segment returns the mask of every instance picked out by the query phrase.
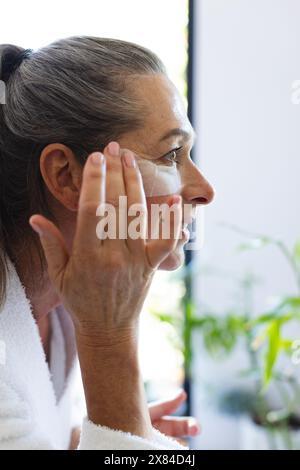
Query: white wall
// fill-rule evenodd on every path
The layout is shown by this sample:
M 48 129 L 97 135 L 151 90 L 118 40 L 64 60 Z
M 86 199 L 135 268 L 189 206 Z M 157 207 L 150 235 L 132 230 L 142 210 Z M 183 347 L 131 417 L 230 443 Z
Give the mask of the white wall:
M 184 86 L 182 69 L 186 54 L 186 45 L 183 39 L 183 29 L 187 22 L 187 0 L 143 0 L 87 0 L 83 2 L 79 0 L 52 0 L 48 2 L 36 0 L 14 0 L 10 2 L 1 2 L 0 19 L 0 43 L 10 43 L 34 49 L 48 44 L 58 39 L 75 35 L 90 35 L 104 37 L 111 37 L 136 42 L 155 51 L 165 63 L 172 78 L 181 91 Z M 176 44 L 176 56 L 169 52 L 174 50 L 174 44 Z
M 204 250 L 197 254 L 200 266 L 207 264 L 239 273 L 247 268 L 254 269 L 266 282 L 257 290 L 256 303 L 257 310 L 265 307 L 268 296 L 294 291 L 295 286 L 290 272 L 281 256 L 272 248 L 249 254 L 236 254 L 233 249 L 242 238 L 222 228 L 217 224 L 223 221 L 237 225 L 247 230 L 277 236 L 291 244 L 300 236 L 300 106 L 291 104 L 291 83 L 300 77 L 300 0 L 202 0 L 197 2 L 197 20 L 196 85 L 197 131 L 198 135 L 197 156 L 206 175 L 216 187 L 216 199 L 212 206 L 206 209 L 206 238 Z M 203 448 L 238 448 L 238 430 L 235 424 L 212 414 L 200 401 L 201 384 L 194 392 L 195 406 L 203 425 L 203 433 L 197 445 Z M 195 278 L 195 290 L 199 295 L 199 299 L 216 308 L 221 309 L 231 304 L 231 282 L 223 278 Z M 241 359 L 216 365 L 200 353 L 195 369 L 200 385 L 203 377 L 220 383 L 230 377 L 230 371 L 237 366 L 241 366 Z

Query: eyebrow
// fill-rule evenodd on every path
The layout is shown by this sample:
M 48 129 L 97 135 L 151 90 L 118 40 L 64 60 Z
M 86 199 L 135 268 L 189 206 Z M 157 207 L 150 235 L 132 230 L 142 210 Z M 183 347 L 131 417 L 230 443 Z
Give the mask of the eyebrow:
M 160 140 L 160 142 L 161 142 L 168 139 L 172 137 L 176 137 L 177 136 L 182 137 L 183 140 L 187 141 L 192 140 L 193 144 L 195 142 L 196 138 L 196 133 L 194 129 L 192 127 L 192 132 L 189 132 L 181 128 L 174 128 L 166 133 Z

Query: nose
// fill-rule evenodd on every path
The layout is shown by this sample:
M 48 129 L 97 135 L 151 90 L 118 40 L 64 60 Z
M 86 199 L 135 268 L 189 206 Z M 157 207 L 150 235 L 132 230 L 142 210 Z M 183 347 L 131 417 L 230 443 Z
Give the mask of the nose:
M 210 204 L 213 200 L 215 195 L 215 191 L 211 184 L 205 178 L 198 167 L 192 162 L 188 169 L 187 167 L 185 174 L 182 177 L 182 187 L 181 194 L 183 199 L 189 203 L 195 205 L 205 205 Z

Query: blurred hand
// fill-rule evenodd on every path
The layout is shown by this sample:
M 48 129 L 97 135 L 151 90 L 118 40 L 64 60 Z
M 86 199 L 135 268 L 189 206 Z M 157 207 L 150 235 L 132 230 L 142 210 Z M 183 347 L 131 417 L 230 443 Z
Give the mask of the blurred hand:
M 191 417 L 181 417 L 167 416 L 176 411 L 179 407 L 187 398 L 185 391 L 181 390 L 174 398 L 168 400 L 156 402 L 149 404 L 149 411 L 152 425 L 162 433 L 174 437 L 182 437 L 195 436 L 200 433 L 200 427 L 195 418 Z

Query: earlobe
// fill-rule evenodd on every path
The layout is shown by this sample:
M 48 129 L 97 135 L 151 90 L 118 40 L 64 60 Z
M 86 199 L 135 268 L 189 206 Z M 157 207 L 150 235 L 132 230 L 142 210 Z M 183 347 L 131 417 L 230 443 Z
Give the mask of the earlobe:
M 62 144 L 57 143 L 53 144 L 50 144 L 46 147 L 43 150 L 40 157 L 40 169 L 42 177 L 47 188 L 51 195 L 65 207 L 72 211 L 77 211 L 81 181 L 81 168 L 72 150 Z

